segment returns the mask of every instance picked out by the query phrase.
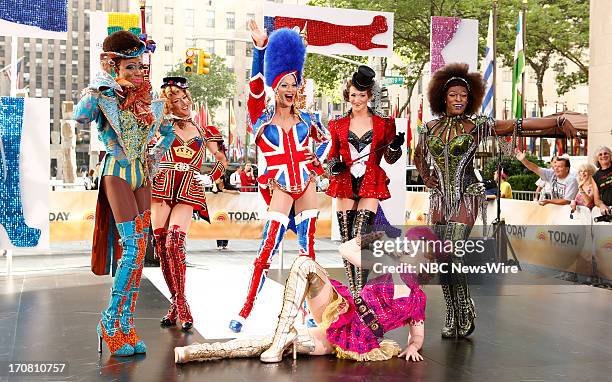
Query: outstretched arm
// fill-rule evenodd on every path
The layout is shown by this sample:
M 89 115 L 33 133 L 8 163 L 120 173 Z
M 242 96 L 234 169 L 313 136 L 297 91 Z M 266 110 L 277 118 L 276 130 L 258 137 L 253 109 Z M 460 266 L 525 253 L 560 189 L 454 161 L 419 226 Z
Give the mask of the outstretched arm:
M 494 127 L 495 133 L 498 135 L 505 136 L 512 135 L 515 130 L 520 136 L 522 131 L 546 131 L 550 133 L 561 133 L 568 137 L 577 137 L 579 132 L 567 121 L 565 117 L 558 117 L 556 118 L 526 118 L 506 120 L 496 120 Z
M 524 151 L 520 151 L 517 147 L 517 149 L 515 149 L 516 157 L 525 167 L 539 176 L 542 176 L 541 170 L 542 170 L 540 167 L 526 159 L 526 156 Z
M 389 145 L 385 151 L 384 154 L 385 161 L 390 164 L 394 164 L 402 155 L 401 149 L 403 144 L 405 140 L 405 133 L 401 132 L 396 135 L 396 129 L 395 122 L 394 118 L 389 118 L 386 122 L 385 133 L 386 137 L 386 143 L 389 143 Z

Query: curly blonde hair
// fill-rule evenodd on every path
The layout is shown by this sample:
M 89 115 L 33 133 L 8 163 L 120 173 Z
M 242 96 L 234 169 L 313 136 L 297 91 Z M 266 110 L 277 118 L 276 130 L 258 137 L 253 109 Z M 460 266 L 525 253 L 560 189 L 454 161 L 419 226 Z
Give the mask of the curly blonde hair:
M 192 97 L 188 89 L 183 89 L 173 85 L 164 87 L 165 88 L 161 89 L 161 93 L 160 97 L 166 101 L 164 107 L 164 114 L 172 114 L 171 111 L 172 107 L 171 102 L 171 96 L 179 95 L 181 91 L 186 94 L 190 102 L 193 103 Z
M 584 163 L 580 165 L 579 165 L 577 170 L 578 172 L 582 171 L 586 171 L 587 172 L 589 176 L 593 176 L 593 175 L 596 171 L 597 170 L 595 166 L 589 163 Z

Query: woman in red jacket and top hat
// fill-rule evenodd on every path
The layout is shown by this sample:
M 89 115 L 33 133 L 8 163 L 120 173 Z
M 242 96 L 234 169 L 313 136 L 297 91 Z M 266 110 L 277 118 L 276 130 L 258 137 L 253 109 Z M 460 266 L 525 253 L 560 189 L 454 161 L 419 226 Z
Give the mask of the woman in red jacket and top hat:
M 392 165 L 401 157 L 401 148 L 404 141 L 404 133 L 396 133 L 394 118 L 383 117 L 367 106 L 373 95 L 375 71 L 366 66 L 360 66 L 347 83 L 343 93 L 345 101 L 351 103 L 351 109 L 343 116 L 328 123 L 331 137 L 331 147 L 328 155 L 331 180 L 326 194 L 337 199 L 337 218 L 343 243 L 363 233 L 373 223 L 380 201 L 390 198 L 388 186 L 389 178 L 380 165 L 382 158 Z M 345 266 L 350 289 L 353 295 L 358 296 L 365 281 L 361 269 L 357 269 L 345 260 Z

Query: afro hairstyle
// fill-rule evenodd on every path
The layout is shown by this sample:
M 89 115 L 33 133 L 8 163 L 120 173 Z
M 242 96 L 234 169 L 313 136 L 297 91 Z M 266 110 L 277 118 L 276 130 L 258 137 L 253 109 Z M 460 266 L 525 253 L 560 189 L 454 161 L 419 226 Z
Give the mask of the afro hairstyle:
M 483 79 L 480 73 L 476 72 L 468 73 L 469 68 L 468 64 L 462 63 L 452 63 L 444 66 L 434 73 L 430 81 L 428 91 L 428 99 L 432 113 L 438 116 L 443 115 L 446 111 L 446 92 L 450 86 L 460 85 L 465 87 L 465 83 L 461 80 L 450 80 L 454 77 L 458 77 L 466 81 L 469 86 L 468 91 L 468 102 L 466 108 L 465 113 L 469 115 L 478 113 L 480 107 L 484 96 L 484 86 Z
M 112 33 L 104 39 L 102 48 L 104 52 L 110 52 L 119 53 L 126 52 L 139 49 L 142 47 L 143 43 L 136 35 L 128 31 L 122 30 Z
M 266 81 L 266 85 L 271 86 L 279 75 L 286 74 L 293 71 L 297 71 L 297 81 L 300 85 L 302 78 L 302 72 L 306 55 L 306 48 L 303 43 L 302 38 L 296 30 L 286 28 L 276 30 L 270 34 L 264 60 L 264 74 Z

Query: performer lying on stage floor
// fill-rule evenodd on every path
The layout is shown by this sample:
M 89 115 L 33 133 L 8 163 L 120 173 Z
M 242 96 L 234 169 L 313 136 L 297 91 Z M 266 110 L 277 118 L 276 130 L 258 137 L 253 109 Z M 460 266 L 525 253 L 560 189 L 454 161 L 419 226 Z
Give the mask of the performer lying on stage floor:
M 339 358 L 360 361 L 383 361 L 398 355 L 417 362 L 424 359 L 418 352 L 423 346 L 426 296 L 419 286 L 417 274 L 409 273 L 384 274 L 373 279 L 365 285 L 359 297 L 353 298 L 348 288 L 339 282 L 329 278 L 327 272 L 311 258 L 302 256 L 295 259 L 285 285 L 283 304 L 274 336 L 254 339 L 238 339 L 223 343 L 199 344 L 175 348 L 175 361 L 179 363 L 229 358 L 260 356 L 261 362 L 280 362 L 286 350 L 293 346 L 293 357 L 297 353 L 313 355 L 335 354 Z M 340 246 L 340 254 L 356 266 L 361 266 L 361 248 L 370 242 L 381 238 L 382 234 L 378 232 L 353 239 Z M 305 298 L 319 327 L 298 332 L 294 325 L 297 315 Z M 410 326 L 408 344 L 403 353 L 394 341 L 383 339 L 384 333 L 406 325 Z M 423 227 L 414 227 L 405 235 L 410 240 L 438 240 L 430 229 Z M 401 262 L 431 261 L 431 251 L 421 251 L 418 256 L 406 256 L 401 252 L 394 252 Z

